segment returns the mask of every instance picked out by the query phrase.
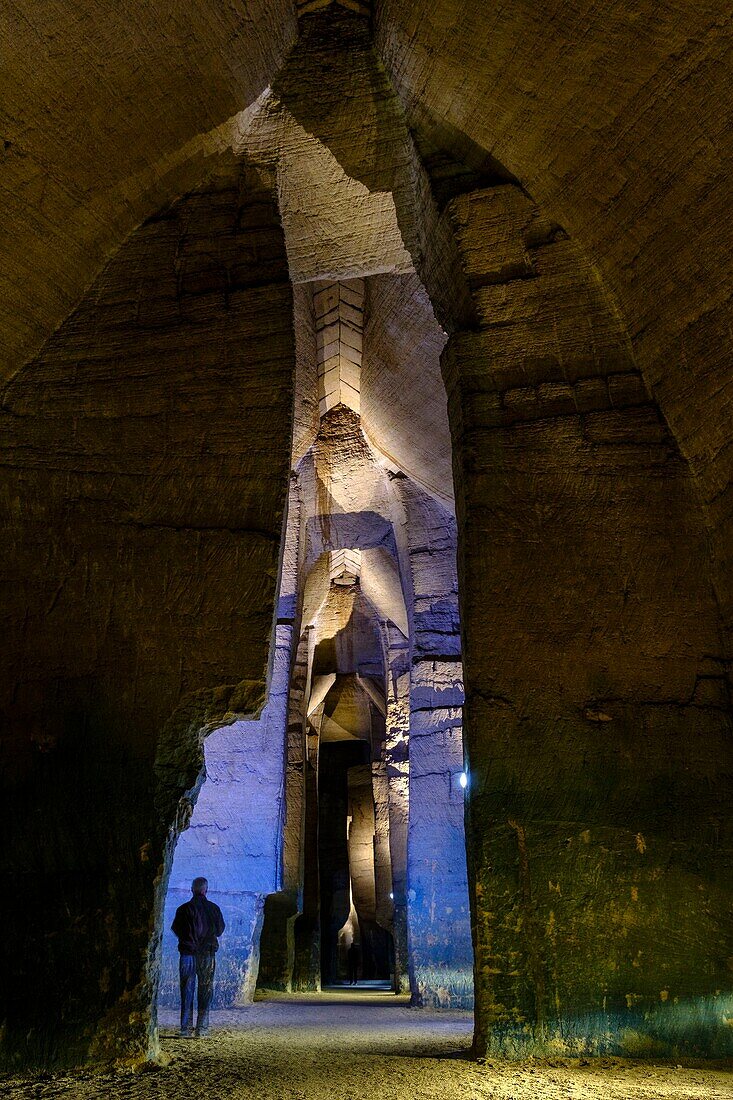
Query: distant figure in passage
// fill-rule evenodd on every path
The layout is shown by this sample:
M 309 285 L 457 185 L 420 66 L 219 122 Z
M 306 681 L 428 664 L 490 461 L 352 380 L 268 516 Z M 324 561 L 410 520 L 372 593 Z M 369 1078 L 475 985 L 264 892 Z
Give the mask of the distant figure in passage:
M 198 980 L 197 1017 L 195 1035 L 201 1037 L 208 1034 L 210 1005 L 212 1000 L 215 968 L 215 955 L 219 945 L 217 937 L 223 933 L 225 925 L 220 908 L 206 898 L 208 883 L 204 877 L 196 877 L 192 883 L 192 898 L 177 909 L 171 929 L 178 938 L 180 958 L 179 962 L 181 1001 L 181 1036 L 189 1038 L 193 1035 L 193 1009 L 195 988 Z
M 348 949 L 347 956 L 349 983 L 351 985 L 357 985 L 358 971 L 360 957 L 360 949 L 357 941 L 353 941 Z

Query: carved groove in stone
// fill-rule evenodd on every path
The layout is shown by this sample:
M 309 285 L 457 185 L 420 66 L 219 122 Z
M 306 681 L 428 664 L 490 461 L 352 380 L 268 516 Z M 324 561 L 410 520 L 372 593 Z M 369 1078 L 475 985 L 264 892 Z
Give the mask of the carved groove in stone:
M 331 553 L 330 570 L 330 578 L 333 583 L 346 586 L 353 584 L 360 577 L 361 565 L 361 551 L 357 549 L 341 549 Z
M 319 411 L 321 417 L 341 403 L 359 414 L 360 404 L 364 309 L 364 279 L 354 279 L 330 284 L 314 294 L 314 310 L 316 319 Z
M 360 15 L 370 16 L 371 12 L 371 3 L 367 0 L 296 0 L 296 6 L 299 15 L 304 15 L 320 11 L 331 6 L 337 6 Z

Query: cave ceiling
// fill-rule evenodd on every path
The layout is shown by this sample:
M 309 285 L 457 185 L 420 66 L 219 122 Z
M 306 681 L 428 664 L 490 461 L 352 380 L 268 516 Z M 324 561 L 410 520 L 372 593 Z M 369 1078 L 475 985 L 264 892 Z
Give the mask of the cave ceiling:
M 310 219 L 297 209 L 301 186 L 331 240 L 330 272 L 350 270 L 336 212 L 318 206 L 324 178 L 368 216 L 351 255 L 406 278 L 422 242 L 403 201 L 411 170 L 405 159 L 404 128 L 477 163 L 484 158 L 519 180 L 553 220 L 566 229 L 598 270 L 630 333 L 637 360 L 696 478 L 713 536 L 723 547 L 731 531 L 729 438 L 733 429 L 733 388 L 727 352 L 732 284 L 728 170 L 731 157 L 731 12 L 711 0 L 580 5 L 514 0 L 491 5 L 439 0 L 428 7 L 413 0 L 378 0 L 372 13 L 377 75 L 371 70 L 367 101 L 347 81 L 365 76 L 364 52 L 350 65 L 343 58 L 321 68 L 324 86 L 330 72 L 345 88 L 340 104 L 317 118 L 296 94 L 298 82 L 312 79 L 312 59 L 298 45 L 298 12 L 287 0 L 179 3 L 162 18 L 158 6 L 135 2 L 120 9 L 92 0 L 68 8 L 17 0 L 4 9 L 0 131 L 3 171 L 0 317 L 3 373 L 10 376 L 40 350 L 124 240 L 144 219 L 197 184 L 224 151 L 255 138 L 262 116 L 244 140 L 242 112 L 251 124 L 266 103 L 263 137 L 310 153 L 307 172 L 297 171 L 296 149 L 281 182 L 290 224 L 289 258 L 295 279 L 316 277 L 308 263 Z M 377 415 L 366 401 L 365 426 L 376 433 Z M 401 119 L 384 89 L 389 81 L 400 99 Z M 376 442 L 391 454 L 395 445 L 387 429 Z M 421 455 L 396 456 L 417 470 Z M 721 595 L 726 609 L 733 600 L 727 584 Z

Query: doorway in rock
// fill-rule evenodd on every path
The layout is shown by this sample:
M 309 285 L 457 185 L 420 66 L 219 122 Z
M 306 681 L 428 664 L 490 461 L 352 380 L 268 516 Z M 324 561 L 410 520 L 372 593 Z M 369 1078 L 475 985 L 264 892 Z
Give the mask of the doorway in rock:
M 195 873 L 209 877 L 211 895 L 230 916 L 222 942 L 217 1001 L 235 1004 L 269 992 L 313 993 L 348 976 L 348 946 L 358 942 L 360 980 L 384 980 L 416 1004 L 469 1008 L 473 998 L 473 967 L 465 851 L 462 725 L 463 696 L 451 438 L 440 361 L 448 336 L 433 311 L 432 294 L 444 325 L 467 306 L 454 241 L 432 197 L 431 181 L 373 47 L 368 20 L 330 8 L 301 20 L 301 38 L 273 86 L 239 118 L 233 152 L 258 171 L 274 172 L 292 287 L 296 349 L 292 459 L 270 692 L 262 717 L 215 731 L 205 740 L 206 776 L 190 822 L 177 843 L 165 924 Z M 440 153 L 441 193 L 452 193 L 476 173 Z M 175 997 L 173 947 L 169 937 L 164 950 L 164 997 Z M 263 259 L 262 310 L 268 309 L 267 265 Z M 359 149 L 348 143 L 359 132 Z
M 370 748 L 369 743 L 326 743 L 321 747 L 319 797 L 319 851 L 321 926 L 321 982 L 324 987 L 346 983 L 352 980 L 394 982 L 394 950 L 390 913 L 391 876 L 386 845 L 378 843 Z M 378 861 L 387 855 L 387 866 L 380 866 Z
M 217 729 L 204 740 L 205 776 L 189 822 L 175 849 L 166 905 L 160 1004 L 175 1005 L 178 994 L 176 944 L 168 931 L 176 906 L 189 896 L 191 879 L 204 874 L 228 924 L 218 956 L 215 1006 L 242 1005 L 273 992 L 314 992 L 349 981 L 351 945 L 358 948 L 357 981 L 385 983 L 417 1004 L 466 1008 L 472 1004 L 472 962 L 463 821 L 462 681 L 456 565 L 456 524 L 451 499 L 426 483 L 423 461 L 410 473 L 377 442 L 384 404 L 385 355 L 404 365 L 405 346 L 394 346 L 395 319 L 408 318 L 422 350 L 411 367 L 436 370 L 445 338 L 416 276 L 374 276 L 294 286 L 298 365 L 293 457 L 269 698 L 261 717 Z M 433 411 L 434 442 L 449 449 L 443 388 L 443 407 Z

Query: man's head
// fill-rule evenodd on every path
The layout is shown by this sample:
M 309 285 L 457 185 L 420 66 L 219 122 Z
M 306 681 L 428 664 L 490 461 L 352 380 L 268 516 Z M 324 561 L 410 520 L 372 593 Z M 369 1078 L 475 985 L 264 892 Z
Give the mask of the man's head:
M 193 880 L 191 887 L 193 895 L 200 895 L 205 896 L 208 888 L 208 882 L 206 878 L 202 877 L 198 877 Z

